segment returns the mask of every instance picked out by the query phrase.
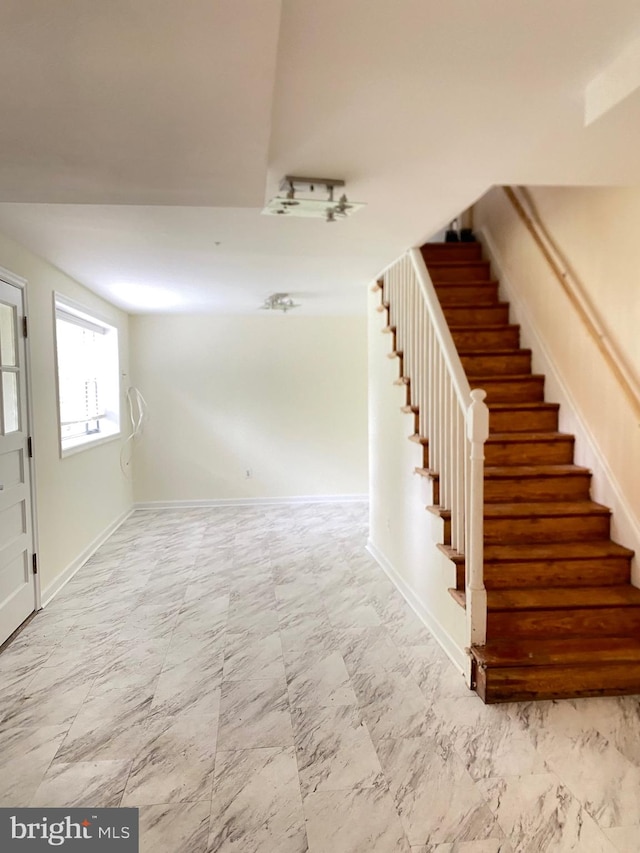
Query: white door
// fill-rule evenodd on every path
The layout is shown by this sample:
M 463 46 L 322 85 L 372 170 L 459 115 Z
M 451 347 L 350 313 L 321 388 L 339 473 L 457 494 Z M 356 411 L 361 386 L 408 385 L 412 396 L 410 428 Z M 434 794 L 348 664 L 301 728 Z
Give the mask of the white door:
M 31 495 L 26 379 L 26 348 L 23 327 L 24 314 L 22 289 L 0 280 L 0 644 L 5 641 L 34 610 L 36 605 L 33 557 L 33 538 L 31 508 Z

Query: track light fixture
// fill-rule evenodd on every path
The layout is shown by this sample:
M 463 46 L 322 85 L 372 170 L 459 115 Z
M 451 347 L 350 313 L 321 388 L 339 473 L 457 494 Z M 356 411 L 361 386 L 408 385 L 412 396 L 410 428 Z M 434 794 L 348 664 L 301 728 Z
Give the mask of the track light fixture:
M 361 203 L 349 202 L 344 190 L 345 184 L 344 179 L 306 178 L 285 176 L 280 183 L 279 194 L 270 201 L 262 212 L 267 215 L 312 218 L 323 218 L 327 222 L 334 222 L 347 218 L 365 205 Z M 337 188 L 343 190 L 338 202 L 334 198 L 334 193 Z M 323 200 L 317 196 L 327 194 Z
M 285 313 L 290 310 L 301 306 L 294 302 L 293 298 L 287 293 L 274 293 L 265 299 L 264 303 L 260 308 L 264 310 L 279 310 Z

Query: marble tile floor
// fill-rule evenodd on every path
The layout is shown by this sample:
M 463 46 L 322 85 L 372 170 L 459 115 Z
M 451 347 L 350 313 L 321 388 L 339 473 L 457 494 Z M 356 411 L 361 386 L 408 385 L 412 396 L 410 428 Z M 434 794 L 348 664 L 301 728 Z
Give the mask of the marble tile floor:
M 0 806 L 139 806 L 142 853 L 532 853 L 536 851 L 631 853 L 640 850 L 640 699 L 632 697 L 485 707 L 465 686 L 461 677 L 365 549 L 368 508 L 360 503 L 135 512 L 0 656 Z

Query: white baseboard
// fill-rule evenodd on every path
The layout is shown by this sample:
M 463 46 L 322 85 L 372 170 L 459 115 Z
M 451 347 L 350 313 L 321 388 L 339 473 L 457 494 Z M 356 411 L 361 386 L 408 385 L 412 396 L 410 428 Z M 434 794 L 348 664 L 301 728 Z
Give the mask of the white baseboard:
M 456 667 L 460 673 L 467 677 L 470 666 L 470 661 L 464 650 L 458 647 L 451 638 L 443 629 L 438 621 L 419 599 L 411 587 L 407 584 L 387 558 L 372 541 L 368 540 L 366 548 L 395 586 L 409 605 L 426 627 Z
M 114 521 L 85 548 L 42 592 L 42 608 L 46 607 L 51 601 L 74 576 L 84 564 L 124 522 L 132 513 L 134 509 L 129 509 Z
M 134 503 L 134 510 L 179 510 L 183 509 L 232 506 L 241 507 L 325 503 L 350 503 L 369 502 L 368 494 L 351 494 L 349 495 L 328 495 L 246 498 L 161 501 L 139 502 Z
M 515 287 L 505 272 L 505 265 L 489 230 L 485 225 L 477 233 L 495 272 L 494 277 L 499 279 L 513 310 L 515 321 L 520 324 L 528 343 L 534 351 L 546 376 L 552 378 L 560 406 L 561 416 L 568 428 L 568 432 L 576 436 L 577 450 L 580 455 L 579 463 L 592 469 L 595 484 L 600 494 L 596 497 L 612 509 L 612 534 L 616 540 L 640 554 L 640 520 L 624 494 L 599 444 L 564 378 L 558 371 L 553 358 L 538 330 L 523 299 L 519 297 Z M 640 584 L 634 577 L 636 585 Z

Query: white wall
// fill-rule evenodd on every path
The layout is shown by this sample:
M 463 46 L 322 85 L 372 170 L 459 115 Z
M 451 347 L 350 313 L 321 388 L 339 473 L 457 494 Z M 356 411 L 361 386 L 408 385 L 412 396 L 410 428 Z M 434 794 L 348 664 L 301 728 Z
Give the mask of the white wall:
M 36 479 L 39 558 L 42 590 L 45 599 L 82 554 L 132 507 L 132 484 L 121 472 L 119 461 L 121 441 L 117 440 L 61 459 L 58 442 L 54 338 L 53 293 L 58 292 L 79 302 L 109 319 L 118 328 L 122 372 L 128 373 L 128 317 L 49 264 L 0 234 L 0 266 L 28 280 L 27 289 L 33 406 L 32 425 Z
M 407 439 L 413 431 L 413 416 L 400 412 L 405 403 L 406 389 L 393 384 L 398 377 L 398 361 L 387 357 L 391 344 L 391 337 L 381 332 L 387 315 L 374 310 L 379 303 L 379 294 L 371 294 L 369 306 L 369 431 L 370 453 L 370 550 L 426 624 L 461 671 L 468 671 L 469 661 L 464 651 L 466 640 L 465 612 L 450 596 L 448 589 L 455 586 L 455 567 L 436 547 L 443 539 L 443 521 L 425 509 L 433 503 L 431 483 L 414 472 L 415 466 L 422 466 L 422 448 Z
M 640 437 L 637 417 L 614 376 L 541 253 L 511 207 L 502 189 L 496 187 L 474 206 L 474 223 L 493 255 L 494 273 L 500 276 L 505 298 L 511 300 L 512 321 L 522 323 L 522 343 L 534 351 L 534 369 L 546 374 L 546 399 L 561 403 L 560 429 L 576 435 L 576 462 L 593 469 L 592 497 L 613 509 L 612 530 L 614 539 L 640 552 Z M 640 379 L 640 301 L 637 278 L 640 267 L 640 190 L 625 188 L 536 188 L 530 190 L 542 222 L 577 275 L 605 327 L 632 372 Z M 634 582 L 640 586 L 640 572 L 635 561 Z
M 131 317 L 132 374 L 149 407 L 148 422 L 135 450 L 135 499 L 139 502 L 187 501 L 295 496 L 367 494 L 367 428 L 366 321 L 364 317 L 303 317 L 292 315 L 271 314 L 252 317 L 161 315 Z M 245 475 L 247 468 L 253 473 L 249 480 Z

